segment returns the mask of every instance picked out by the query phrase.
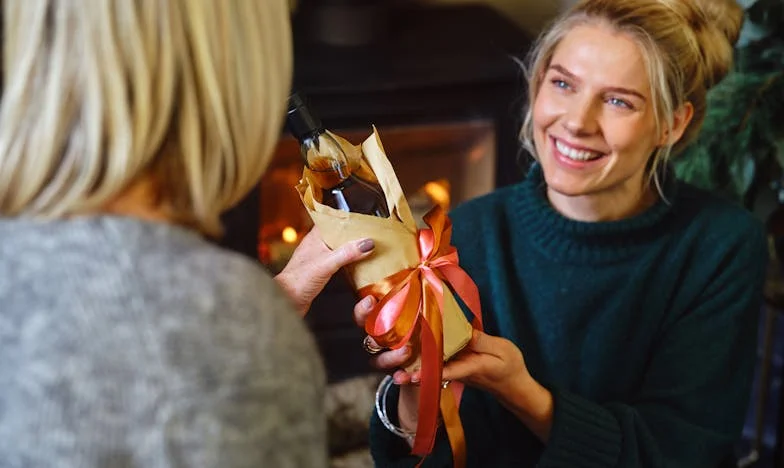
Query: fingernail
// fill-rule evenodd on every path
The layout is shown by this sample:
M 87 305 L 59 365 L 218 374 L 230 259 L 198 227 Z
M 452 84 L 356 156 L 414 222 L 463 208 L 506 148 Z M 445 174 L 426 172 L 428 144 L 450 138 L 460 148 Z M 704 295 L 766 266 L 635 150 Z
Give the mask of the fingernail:
M 361 300 L 361 307 L 366 310 L 370 309 L 372 307 L 373 297 L 374 296 L 368 296 Z
M 360 252 L 365 253 L 366 253 L 374 249 L 375 245 L 374 240 L 372 239 L 363 239 L 358 245 Z

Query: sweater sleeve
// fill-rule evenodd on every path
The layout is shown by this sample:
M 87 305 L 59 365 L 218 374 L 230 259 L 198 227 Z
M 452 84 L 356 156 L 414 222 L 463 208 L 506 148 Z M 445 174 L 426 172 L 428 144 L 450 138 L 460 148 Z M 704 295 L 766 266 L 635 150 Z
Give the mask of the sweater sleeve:
M 714 467 L 731 452 L 731 446 L 740 434 L 748 403 L 754 366 L 756 335 L 767 257 L 766 240 L 758 229 L 750 236 L 737 242 L 735 248 L 725 250 L 715 274 L 689 310 L 666 327 L 653 352 L 641 387 L 633 401 L 596 403 L 561 389 L 552 389 L 554 400 L 554 418 L 550 439 L 538 465 L 542 468 L 657 467 Z

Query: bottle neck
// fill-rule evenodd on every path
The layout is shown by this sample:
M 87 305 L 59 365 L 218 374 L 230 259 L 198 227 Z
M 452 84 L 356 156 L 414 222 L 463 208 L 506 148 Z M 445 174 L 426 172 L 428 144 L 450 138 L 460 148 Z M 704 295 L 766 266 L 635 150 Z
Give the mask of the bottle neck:
M 325 134 L 326 130 L 323 128 L 316 128 L 296 136 L 301 145 L 318 145 L 318 141 L 321 135 Z
M 339 143 L 328 133 L 322 129 L 320 129 L 301 139 L 301 151 L 306 165 L 316 180 L 323 189 L 331 189 L 339 185 L 351 176 L 351 169 L 348 158 Z

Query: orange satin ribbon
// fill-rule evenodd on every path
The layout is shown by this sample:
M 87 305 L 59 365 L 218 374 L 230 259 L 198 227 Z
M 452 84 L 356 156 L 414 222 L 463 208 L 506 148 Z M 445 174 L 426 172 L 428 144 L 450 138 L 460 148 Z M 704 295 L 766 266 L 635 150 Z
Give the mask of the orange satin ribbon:
M 444 290 L 447 283 L 473 313 L 472 327 L 482 330 L 480 299 L 477 287 L 468 275 L 458 265 L 457 251 L 451 244 L 451 222 L 442 208 L 436 206 L 422 218 L 430 228 L 417 231 L 421 264 L 398 272 L 378 282 L 360 289 L 360 296 L 373 295 L 379 301 L 365 322 L 365 330 L 380 346 L 397 349 L 405 345 L 410 339 L 418 324 L 421 349 L 421 378 L 417 428 L 412 453 L 423 457 L 431 453 L 434 445 L 440 410 L 452 449 L 454 466 L 465 467 L 465 438 L 458 411 L 463 388 L 461 382 L 451 382 L 447 388 L 452 391 L 442 392 L 443 346 L 443 334 L 442 317 Z

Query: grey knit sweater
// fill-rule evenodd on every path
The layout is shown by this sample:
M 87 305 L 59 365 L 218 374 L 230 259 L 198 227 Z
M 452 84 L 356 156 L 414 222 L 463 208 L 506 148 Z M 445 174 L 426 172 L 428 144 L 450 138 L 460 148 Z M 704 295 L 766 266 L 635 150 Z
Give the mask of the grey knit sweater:
M 156 468 L 161 467 L 318 467 L 326 465 L 326 439 L 323 409 L 324 372 L 311 335 L 271 278 L 249 260 L 217 248 L 190 231 L 172 226 L 117 217 L 95 217 L 53 222 L 0 220 L 0 467 Z

